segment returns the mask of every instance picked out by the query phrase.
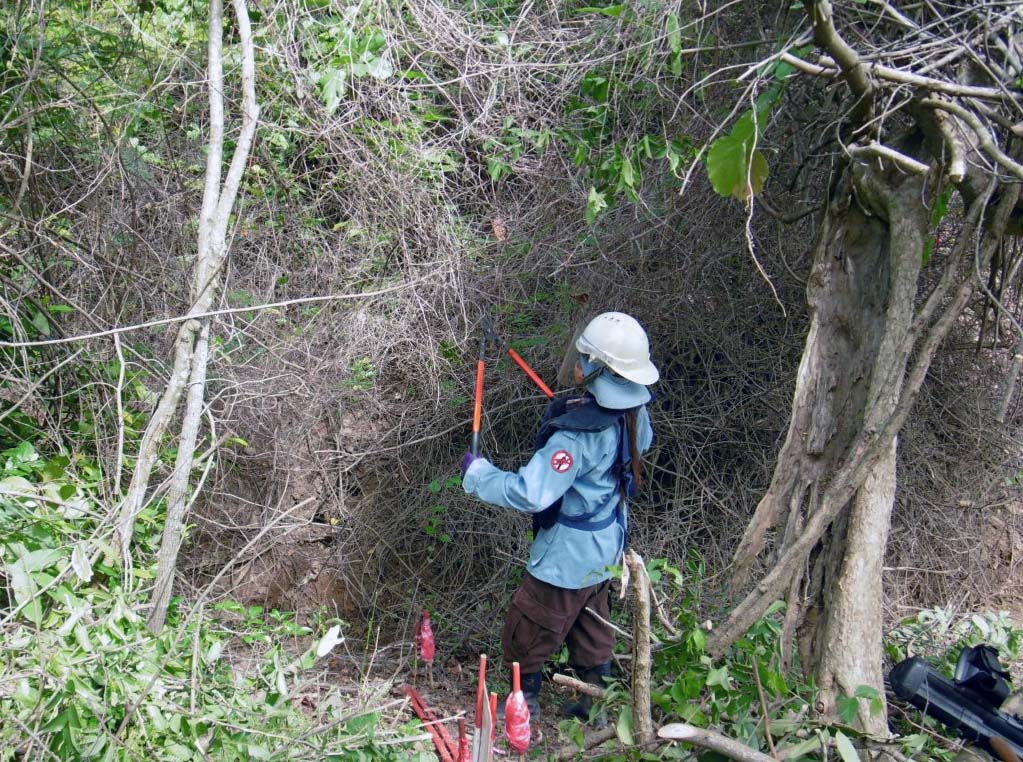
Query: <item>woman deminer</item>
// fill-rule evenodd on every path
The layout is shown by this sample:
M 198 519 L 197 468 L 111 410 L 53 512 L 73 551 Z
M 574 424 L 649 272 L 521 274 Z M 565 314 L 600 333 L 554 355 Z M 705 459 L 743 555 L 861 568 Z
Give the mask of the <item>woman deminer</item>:
M 602 686 L 609 675 L 615 634 L 609 625 L 611 567 L 621 564 L 626 544 L 628 522 L 627 501 L 643 478 L 640 457 L 652 444 L 653 434 L 646 405 L 652 397 L 647 387 L 657 381 L 660 373 L 650 360 L 648 337 L 639 322 L 627 314 L 607 311 L 589 322 L 575 343 L 581 357 L 575 367 L 575 381 L 583 388 L 583 395 L 553 400 L 544 415 L 532 459 L 515 473 L 501 470 L 484 458 L 467 453 L 462 464 L 464 490 L 488 503 L 533 514 L 534 536 L 524 580 L 512 598 L 502 635 L 504 662 L 520 662 L 522 686 L 532 717 L 538 717 L 543 663 L 567 642 L 570 664 L 585 682 Z M 565 708 L 565 713 L 588 721 L 592 700 L 586 696 Z

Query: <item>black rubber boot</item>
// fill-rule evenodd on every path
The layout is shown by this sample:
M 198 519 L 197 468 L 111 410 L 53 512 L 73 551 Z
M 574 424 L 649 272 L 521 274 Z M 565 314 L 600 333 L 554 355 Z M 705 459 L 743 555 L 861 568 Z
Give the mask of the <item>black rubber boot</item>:
M 542 672 L 538 672 L 521 675 L 521 683 L 523 694 L 529 709 L 531 721 L 538 721 L 540 716 L 540 709 L 539 700 L 542 684 Z
M 582 693 L 578 700 L 565 706 L 563 712 L 566 716 L 578 718 L 584 722 L 589 722 L 593 703 L 593 697 Z M 583 670 L 580 674 L 580 678 L 588 684 L 603 688 L 606 684 L 606 678 L 610 677 L 611 671 L 610 662 Z M 606 717 L 602 711 L 593 718 L 593 727 L 600 728 L 606 726 Z
M 542 685 L 542 672 L 523 674 L 520 676 L 522 692 L 529 709 L 531 722 L 539 719 L 540 713 L 539 697 Z M 498 713 L 498 721 L 504 722 L 505 718 L 505 702 L 499 702 Z

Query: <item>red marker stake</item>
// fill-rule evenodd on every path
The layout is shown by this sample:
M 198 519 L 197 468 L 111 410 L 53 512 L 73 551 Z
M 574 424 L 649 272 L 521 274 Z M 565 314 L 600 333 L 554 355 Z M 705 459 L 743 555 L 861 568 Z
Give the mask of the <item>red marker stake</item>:
M 506 702 L 505 717 L 505 733 L 512 749 L 520 755 L 520 759 L 523 759 L 529 748 L 530 738 L 530 717 L 529 708 L 521 689 L 520 665 L 515 661 L 512 666 L 512 691 Z

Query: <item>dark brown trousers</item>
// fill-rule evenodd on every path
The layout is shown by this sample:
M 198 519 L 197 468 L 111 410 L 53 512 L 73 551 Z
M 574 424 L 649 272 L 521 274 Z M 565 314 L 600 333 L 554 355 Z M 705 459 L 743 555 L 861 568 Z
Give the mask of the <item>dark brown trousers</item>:
M 507 665 L 518 660 L 522 673 L 526 674 L 539 671 L 547 659 L 558 650 L 563 642 L 568 644 L 570 665 L 578 669 L 592 668 L 610 661 L 614 644 L 614 632 L 608 625 L 585 610 L 588 606 L 604 620 L 610 621 L 610 582 L 606 581 L 578 590 L 560 588 L 536 579 L 527 573 L 524 581 L 513 596 L 504 627 L 502 639 L 504 658 Z

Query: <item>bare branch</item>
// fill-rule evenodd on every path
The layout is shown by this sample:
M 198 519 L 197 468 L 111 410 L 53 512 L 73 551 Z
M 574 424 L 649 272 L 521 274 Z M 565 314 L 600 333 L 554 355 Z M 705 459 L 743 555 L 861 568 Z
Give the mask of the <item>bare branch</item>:
M 989 130 L 974 113 L 955 103 L 935 98 L 928 98 L 921 101 L 921 105 L 939 109 L 952 113 L 968 124 L 976 135 L 982 150 L 986 153 L 1003 168 L 1023 181 L 1023 167 L 1002 151 Z
M 663 726 L 657 731 L 657 735 L 663 739 L 673 741 L 680 741 L 713 751 L 738 762 L 776 762 L 775 758 L 753 749 L 734 739 L 712 730 L 698 727 L 685 723 L 675 723 Z
M 63 338 L 35 341 L 0 341 L 0 347 L 14 347 L 21 348 L 47 346 L 92 340 L 160 326 L 179 323 L 194 319 L 199 320 L 211 317 L 263 311 L 302 304 L 307 304 L 366 299 L 399 292 L 436 279 L 432 275 L 387 288 L 358 293 L 332 294 L 320 296 L 299 298 L 258 305 L 205 311 L 193 314 L 187 314 L 85 334 Z
M 916 174 L 926 175 L 930 170 L 930 166 L 872 140 L 870 143 L 864 146 L 851 146 L 846 150 L 854 158 L 866 158 L 875 157 L 891 161 L 904 170 Z
M 857 123 L 866 124 L 872 120 L 874 91 L 872 83 L 857 53 L 839 34 L 834 25 L 833 10 L 829 0 L 803 0 L 810 16 L 816 44 L 832 54 L 857 100 L 853 113 Z

